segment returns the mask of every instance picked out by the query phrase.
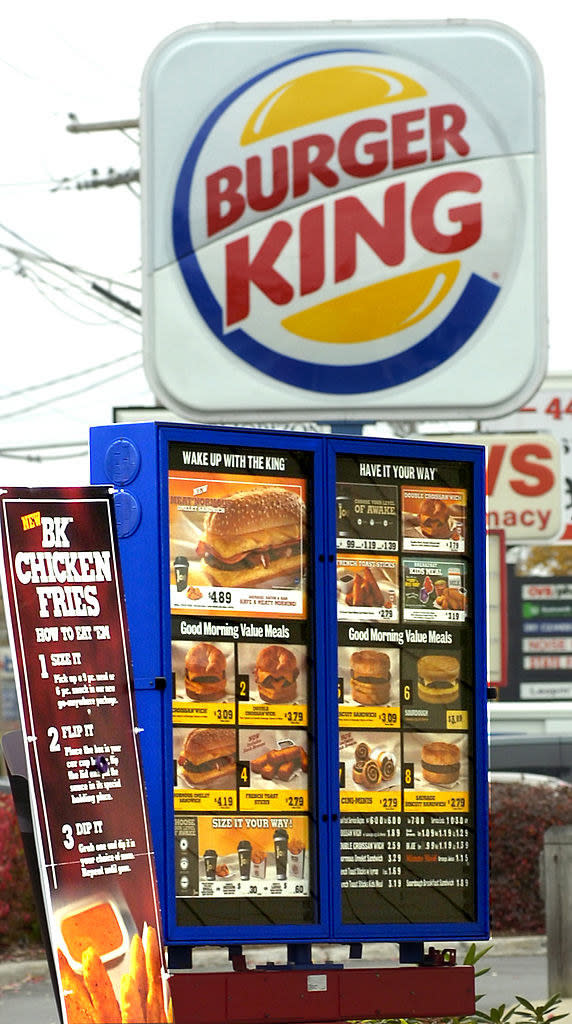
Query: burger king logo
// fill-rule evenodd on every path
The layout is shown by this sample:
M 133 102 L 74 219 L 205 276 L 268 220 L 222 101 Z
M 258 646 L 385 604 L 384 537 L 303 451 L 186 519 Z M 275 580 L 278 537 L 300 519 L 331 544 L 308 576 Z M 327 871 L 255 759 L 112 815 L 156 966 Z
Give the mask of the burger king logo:
M 209 329 L 233 354 L 271 377 L 298 388 L 338 395 L 383 390 L 429 374 L 471 342 L 500 304 L 522 248 L 523 201 L 518 170 L 491 113 L 436 70 L 394 55 L 350 49 L 299 55 L 258 72 L 224 96 L 208 116 L 189 146 L 176 183 L 172 225 L 175 254 L 190 296 Z

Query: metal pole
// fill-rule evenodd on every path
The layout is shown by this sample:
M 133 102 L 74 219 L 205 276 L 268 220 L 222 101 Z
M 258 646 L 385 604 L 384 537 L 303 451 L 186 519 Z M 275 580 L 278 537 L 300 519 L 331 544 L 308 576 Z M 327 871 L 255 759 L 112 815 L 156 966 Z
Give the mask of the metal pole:
M 544 843 L 545 897 L 548 974 L 548 991 L 567 997 L 572 996 L 572 826 L 552 826 L 545 832 Z

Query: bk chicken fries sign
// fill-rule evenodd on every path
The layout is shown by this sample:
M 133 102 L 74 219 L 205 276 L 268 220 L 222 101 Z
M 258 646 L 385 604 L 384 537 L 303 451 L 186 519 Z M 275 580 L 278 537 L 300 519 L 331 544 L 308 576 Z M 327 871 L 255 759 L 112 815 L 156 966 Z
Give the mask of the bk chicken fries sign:
M 544 372 L 543 243 L 539 197 L 542 180 L 539 68 L 529 46 L 507 29 L 485 24 L 434 25 L 217 27 L 181 32 L 160 46 L 149 62 L 144 83 L 145 336 L 147 369 L 154 391 L 173 409 L 207 418 L 251 419 L 280 410 L 296 417 L 337 413 L 350 418 L 394 415 L 493 414 L 514 408 L 538 386 Z

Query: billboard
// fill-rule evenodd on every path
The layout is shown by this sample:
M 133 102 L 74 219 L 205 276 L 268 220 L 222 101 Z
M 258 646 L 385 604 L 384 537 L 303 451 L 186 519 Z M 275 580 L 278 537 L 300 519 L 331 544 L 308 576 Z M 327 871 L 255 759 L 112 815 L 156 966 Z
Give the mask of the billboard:
M 485 445 L 487 450 L 487 508 L 486 521 L 488 530 L 503 530 L 507 544 L 551 542 L 560 535 L 562 528 L 561 454 L 559 442 L 549 433 L 528 433 L 474 434 L 438 435 L 439 440 L 463 443 L 469 435 L 472 443 Z
M 218 26 L 188 29 L 167 39 L 149 59 L 143 83 L 144 332 L 146 369 L 152 388 L 166 406 L 192 419 L 257 422 L 279 412 L 291 419 L 408 416 L 500 415 L 517 407 L 535 390 L 543 376 L 546 350 L 543 266 L 541 72 L 529 45 L 506 28 L 485 23 Z
M 487 420 L 486 429 L 504 431 L 531 432 L 536 431 L 551 435 L 560 445 L 562 513 L 562 532 L 558 538 L 553 538 L 552 543 L 558 542 L 567 544 L 572 541 L 572 378 L 566 374 L 553 373 L 547 375 L 542 385 L 532 398 L 522 407 L 513 413 L 498 420 Z

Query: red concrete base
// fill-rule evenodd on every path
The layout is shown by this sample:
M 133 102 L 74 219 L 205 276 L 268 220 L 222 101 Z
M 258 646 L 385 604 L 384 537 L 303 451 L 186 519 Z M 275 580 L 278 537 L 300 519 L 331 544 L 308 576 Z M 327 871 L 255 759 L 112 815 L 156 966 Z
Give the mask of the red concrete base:
M 319 965 L 310 970 L 251 970 L 228 973 L 200 973 L 177 971 L 171 976 L 170 985 L 172 994 L 175 1024 L 342 1024 L 349 1019 L 403 1017 L 464 1016 L 475 1012 L 474 971 L 472 966 L 438 967 L 430 966 L 323 970 Z

